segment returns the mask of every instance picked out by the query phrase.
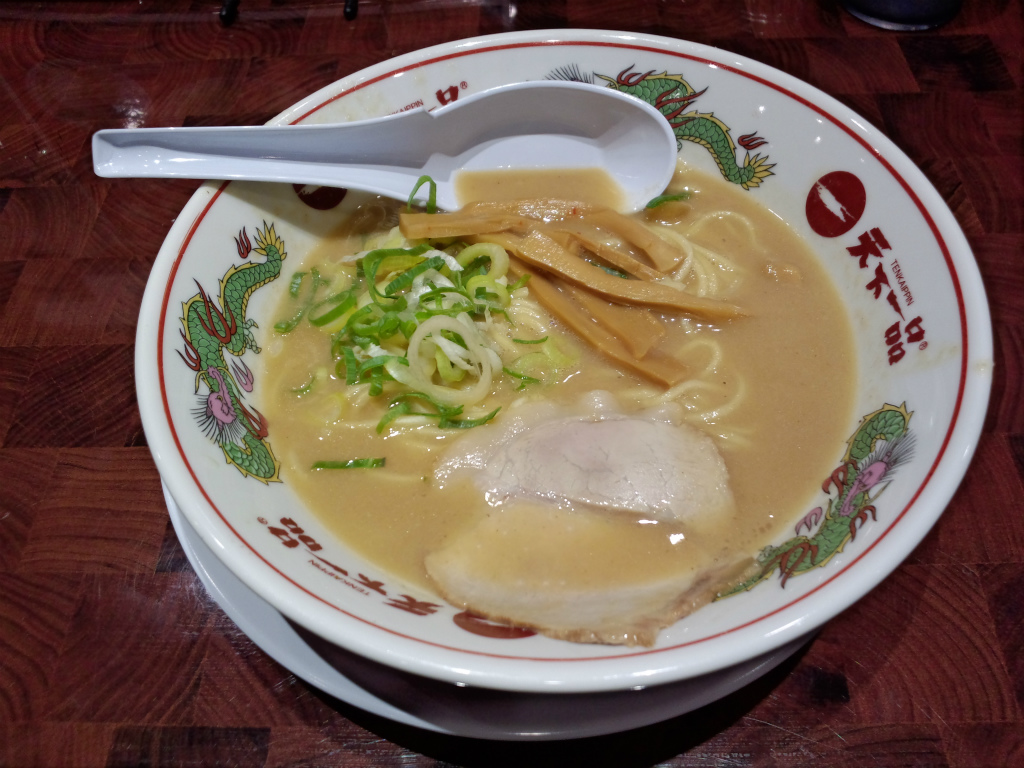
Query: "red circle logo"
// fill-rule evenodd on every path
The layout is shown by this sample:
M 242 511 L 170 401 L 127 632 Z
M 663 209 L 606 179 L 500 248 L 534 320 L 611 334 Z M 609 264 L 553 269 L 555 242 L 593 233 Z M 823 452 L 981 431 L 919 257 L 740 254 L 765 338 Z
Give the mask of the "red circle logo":
M 865 210 L 866 200 L 866 191 L 864 185 L 856 175 L 845 171 L 835 171 L 822 176 L 813 186 L 807 196 L 805 209 L 807 221 L 815 233 L 824 237 L 837 237 L 846 233 L 856 225 Z

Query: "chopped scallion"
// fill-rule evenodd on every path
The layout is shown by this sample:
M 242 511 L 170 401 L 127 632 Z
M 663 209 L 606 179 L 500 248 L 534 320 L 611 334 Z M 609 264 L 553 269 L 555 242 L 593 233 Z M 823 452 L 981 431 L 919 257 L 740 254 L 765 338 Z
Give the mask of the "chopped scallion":
M 296 272 L 292 277 L 289 286 L 289 293 L 292 298 L 296 298 L 298 296 L 305 274 L 302 272 Z
M 319 327 L 332 322 L 354 307 L 356 303 L 356 296 L 350 291 L 336 294 L 313 306 L 309 313 L 309 320 L 312 325 Z M 314 315 L 314 310 L 333 304 L 329 309 L 318 315 Z
M 510 293 L 523 287 L 527 284 L 531 276 L 530 274 L 524 274 L 512 284 L 508 286 L 508 290 Z
M 387 410 L 377 426 L 377 432 L 381 433 L 390 422 L 403 415 L 416 415 L 432 418 L 438 418 L 438 427 L 443 429 L 456 428 L 470 428 L 482 425 L 493 419 L 499 411 L 499 407 L 484 416 L 474 419 L 466 418 L 460 419 L 456 417 L 461 415 L 463 410 L 462 406 L 449 406 L 422 392 L 415 391 L 401 394 L 392 399 Z M 421 401 L 435 412 L 413 410 L 411 402 L 416 400 Z
M 309 393 L 312 389 L 316 381 L 316 373 L 314 373 L 306 383 L 296 388 L 291 389 L 291 392 L 301 397 L 302 396 Z
M 407 211 L 412 209 L 416 194 L 424 184 L 428 184 L 428 198 L 426 206 L 426 211 L 432 214 L 437 212 L 436 197 L 437 184 L 429 175 L 423 175 L 417 181 L 408 199 L 407 206 Z
M 385 466 L 385 457 L 378 458 L 360 458 L 343 461 L 317 461 L 312 465 L 312 469 L 316 471 L 328 469 L 372 468 L 377 468 Z
M 343 350 L 343 359 L 345 366 L 345 374 L 346 384 L 353 385 L 358 382 L 359 366 L 353 348 L 346 346 Z
M 690 197 L 690 192 L 686 191 L 676 194 L 666 194 L 658 196 L 649 201 L 645 206 L 647 209 L 651 209 L 667 203 L 672 202 L 688 200 Z
M 503 372 L 512 377 L 520 380 L 520 384 L 517 388 L 517 390 L 521 390 L 530 384 L 537 384 L 541 383 L 541 380 L 531 376 L 514 371 L 507 367 L 502 367 Z
M 297 314 L 288 320 L 278 322 L 274 324 L 274 329 L 279 333 L 285 334 L 293 330 L 300 322 L 304 314 L 304 310 L 300 310 Z
M 399 291 L 409 287 L 417 276 L 431 269 L 439 269 L 445 265 L 444 259 L 439 256 L 434 256 L 408 269 L 399 275 L 386 286 L 384 292 L 384 296 L 391 297 Z
M 543 343 L 548 340 L 549 336 L 545 336 L 545 337 L 538 339 L 531 340 L 515 338 L 512 339 L 513 342 L 518 344 L 529 345 L 539 344 Z

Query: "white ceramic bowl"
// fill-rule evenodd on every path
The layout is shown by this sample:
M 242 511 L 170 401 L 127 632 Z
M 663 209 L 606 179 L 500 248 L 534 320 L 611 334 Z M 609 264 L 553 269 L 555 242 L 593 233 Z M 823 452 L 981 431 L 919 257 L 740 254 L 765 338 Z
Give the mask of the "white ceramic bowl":
M 378 64 L 304 98 L 273 121 L 278 124 L 338 121 L 378 116 L 519 80 L 568 77 L 657 86 L 657 75 L 679 76 L 701 95 L 688 109 L 713 114 L 730 133 L 736 156 L 723 156 L 723 174 L 748 154 L 768 155 L 773 173 L 747 192 L 789 222 L 812 246 L 843 296 L 855 326 L 859 376 L 849 436 L 914 434 L 916 448 L 853 537 L 842 541 L 827 564 L 780 579 L 778 572 L 748 592 L 713 603 L 663 631 L 652 649 L 572 644 L 539 636 L 502 638 L 471 632 L 437 596 L 398 582 L 326 532 L 284 481 L 267 483 L 240 471 L 196 424 L 197 392 L 207 394 L 182 335 L 183 306 L 205 291 L 213 308 L 224 312 L 220 281 L 263 259 L 245 250 L 244 238 L 272 223 L 291 258 L 301 258 L 333 224 L 330 191 L 300 199 L 291 186 L 212 182 L 201 187 L 177 219 L 157 258 L 145 294 L 138 328 L 136 362 L 139 402 L 145 431 L 160 472 L 191 527 L 225 567 L 270 606 L 311 634 L 386 670 L 455 687 L 541 699 L 551 693 L 573 694 L 576 701 L 630 691 L 655 692 L 620 725 L 633 726 L 683 712 L 733 689 L 873 588 L 903 560 L 938 519 L 968 467 L 987 405 L 992 363 L 990 320 L 980 278 L 966 240 L 941 198 L 912 162 L 870 124 L 827 95 L 781 72 L 724 51 L 667 38 L 601 31 L 558 30 L 483 37 L 431 48 Z M 256 346 L 272 326 L 267 314 L 276 297 L 272 283 L 252 291 L 235 336 L 250 319 Z M 253 415 L 259 407 L 260 380 L 249 381 L 244 369 L 259 370 L 252 348 L 240 356 L 224 355 L 246 406 Z M 615 730 L 614 719 L 590 730 L 544 726 L 557 716 L 542 707 L 518 724 L 520 732 L 573 734 Z M 701 691 L 658 702 L 658 691 L 730 670 L 730 684 L 690 683 Z M 717 173 L 720 167 L 706 146 L 682 140 L 680 152 L 691 165 Z M 834 459 L 863 460 L 865 452 L 839 444 Z M 253 442 L 257 454 L 275 441 L 273 426 Z M 837 492 L 817 489 L 818 503 L 827 511 Z M 808 535 L 822 547 L 828 515 Z M 878 268 L 885 281 L 878 299 L 869 284 Z M 472 733 L 456 716 L 447 729 Z M 878 254 L 861 260 L 856 249 L 866 246 Z M 802 544 L 784 537 L 779 547 Z

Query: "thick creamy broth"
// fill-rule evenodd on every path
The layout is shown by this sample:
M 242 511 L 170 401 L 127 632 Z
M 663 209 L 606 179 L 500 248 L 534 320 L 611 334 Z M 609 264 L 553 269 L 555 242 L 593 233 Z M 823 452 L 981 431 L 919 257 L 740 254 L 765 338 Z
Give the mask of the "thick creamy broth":
M 576 200 L 617 209 L 621 206 L 624 196 L 620 186 L 605 170 L 598 168 L 579 169 L 510 170 L 492 171 L 461 171 L 455 177 L 456 196 L 461 205 L 481 201 L 507 201 L 542 197 L 565 200 Z
M 752 556 L 804 513 L 813 492 L 832 469 L 848 432 L 855 373 L 852 333 L 840 297 L 808 248 L 780 219 L 757 204 L 748 193 L 718 179 L 683 168 L 672 186 L 693 192 L 677 215 L 687 222 L 707 220 L 689 233 L 691 242 L 721 254 L 730 264 L 713 277 L 725 298 L 741 307 L 745 316 L 715 323 L 667 314 L 661 318 L 669 330 L 663 348 L 684 358 L 695 373 L 705 371 L 713 357 L 708 341 L 717 345 L 721 360 L 681 402 L 685 420 L 712 437 L 727 466 L 737 508 L 712 520 L 654 521 L 621 515 L 597 515 L 582 534 L 560 515 L 550 531 L 536 531 L 537 538 L 556 542 L 562 555 L 549 577 L 574 580 L 580 589 L 605 587 L 710 566 L 729 567 L 733 556 Z M 501 406 L 493 422 L 468 430 L 440 430 L 431 425 L 375 431 L 386 402 L 364 405 L 345 396 L 346 384 L 335 375 L 328 336 L 307 323 L 267 341 L 262 356 L 265 386 L 262 403 L 282 475 L 330 530 L 383 569 L 425 589 L 435 589 L 423 566 L 428 555 L 464 534 L 488 516 L 510 512 L 489 506 L 481 490 L 467 477 L 440 485 L 434 477 L 435 464 L 463 437 L 479 430 L 494 430 L 524 402 L 542 399 L 570 409 L 595 390 L 611 392 L 623 414 L 637 413 L 659 402 L 665 389 L 615 365 L 549 318 L 547 326 L 570 362 L 555 382 L 521 389 L 517 378 L 496 379 L 490 396 L 471 416 Z M 299 264 L 286 264 L 297 272 L 332 263 L 363 248 L 363 236 L 348 223 Z M 311 471 L 316 461 L 386 456 L 385 468 Z M 530 536 L 518 530 L 510 539 L 526 543 Z M 286 296 L 278 316 L 291 314 Z M 303 392 L 314 376 L 318 384 Z

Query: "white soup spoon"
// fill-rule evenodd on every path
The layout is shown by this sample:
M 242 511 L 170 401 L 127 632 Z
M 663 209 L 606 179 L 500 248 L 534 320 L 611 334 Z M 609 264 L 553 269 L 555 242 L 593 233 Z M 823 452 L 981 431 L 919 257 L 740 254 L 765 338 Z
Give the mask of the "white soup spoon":
M 115 129 L 97 131 L 92 142 L 95 173 L 108 178 L 176 178 L 268 181 L 357 189 L 405 200 L 421 176 L 428 175 L 436 182 L 437 207 L 452 211 L 461 206 L 454 185 L 458 171 L 565 170 L 604 169 L 620 187 L 623 212 L 636 211 L 665 190 L 675 170 L 677 143 L 668 121 L 654 106 L 613 89 L 585 83 L 554 81 L 533 81 L 492 88 L 430 111 L 419 109 L 368 120 L 320 125 Z

